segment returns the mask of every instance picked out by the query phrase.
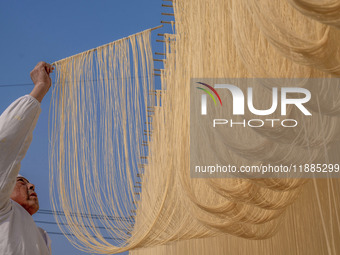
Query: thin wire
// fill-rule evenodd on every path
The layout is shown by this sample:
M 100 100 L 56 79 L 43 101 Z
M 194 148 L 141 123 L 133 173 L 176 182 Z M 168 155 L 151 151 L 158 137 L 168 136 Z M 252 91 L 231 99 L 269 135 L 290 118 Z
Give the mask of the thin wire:
M 64 223 L 59 223 L 59 224 L 55 222 L 49 221 L 45 221 L 35 220 L 35 223 L 47 224 L 52 225 L 64 225 L 69 226 L 72 224 Z M 108 227 L 98 226 L 94 226 L 95 228 L 100 229 L 111 229 L 124 230 L 126 230 L 122 228 Z M 91 226 L 83 225 L 85 226 L 83 227 L 93 227 Z M 80 226 L 77 224 L 76 224 L 76 225 Z
M 75 237 L 74 236 L 76 235 L 68 233 L 55 232 L 51 232 L 47 231 L 48 234 L 55 235 L 71 236 Z M 108 239 L 120 241 L 125 241 L 124 239 L 118 238 L 107 237 L 103 237 L 103 238 Z M 96 236 L 92 236 L 92 237 L 97 238 Z
M 22 84 L 6 84 L 0 85 L 0 87 L 10 87 L 25 86 L 32 86 L 35 84 L 31 83 L 24 83 Z
M 133 216 L 123 217 L 118 217 L 102 215 L 92 214 L 74 213 L 70 213 L 71 215 L 84 217 L 85 218 L 102 219 L 104 218 L 112 220 L 128 221 L 132 221 L 133 220 Z M 37 213 L 39 214 L 43 214 L 58 215 L 65 216 L 64 212 L 60 211 L 56 211 L 40 209 Z
M 14 86 L 12 87 L 19 86 L 32 86 L 35 84 L 31 83 L 25 83 L 19 84 L 19 83 L 17 84 L 4 84 L 0 85 L 0 87 L 9 87 Z M 135 79 L 136 77 L 136 76 L 130 76 L 132 77 L 124 78 L 125 79 Z M 84 80 L 87 81 L 99 81 L 99 79 L 94 79 L 92 80 Z M 146 76 L 139 75 L 141 76 L 137 76 L 137 79 L 138 78 L 143 78 Z M 119 77 L 118 77 L 115 79 L 124 79 Z

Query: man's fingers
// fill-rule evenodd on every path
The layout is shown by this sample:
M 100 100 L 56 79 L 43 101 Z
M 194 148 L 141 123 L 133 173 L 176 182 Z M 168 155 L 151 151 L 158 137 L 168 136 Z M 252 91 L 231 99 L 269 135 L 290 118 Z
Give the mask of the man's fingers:
M 49 73 L 52 73 L 54 69 L 55 68 L 51 65 L 49 65 Z
M 44 68 L 46 70 L 47 74 L 50 74 L 54 69 L 54 67 L 52 65 L 42 61 L 38 63 L 36 67 L 37 68 Z
M 37 64 L 30 74 L 32 80 L 35 85 L 35 86 L 30 94 L 30 95 L 34 97 L 40 102 L 41 102 L 43 98 L 48 91 L 52 84 L 51 79 L 49 74 L 53 71 L 53 66 L 47 63 L 42 61 Z
M 53 67 L 52 65 L 46 63 L 45 68 L 48 74 L 52 73 L 54 68 Z
M 52 72 L 53 68 L 51 64 L 45 63 L 48 68 L 50 74 Z

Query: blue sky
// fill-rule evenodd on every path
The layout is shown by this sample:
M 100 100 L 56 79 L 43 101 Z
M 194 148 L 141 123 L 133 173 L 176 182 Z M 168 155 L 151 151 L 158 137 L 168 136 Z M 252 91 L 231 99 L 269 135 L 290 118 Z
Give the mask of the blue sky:
M 0 32 L 1 36 L 0 45 L 1 56 L 0 61 L 0 111 L 3 112 L 8 105 L 17 98 L 29 93 L 33 87 L 29 74 L 38 61 L 53 62 L 141 31 L 159 25 L 161 20 L 169 20 L 169 17 L 162 16 L 160 12 L 173 12 L 168 8 L 162 7 L 162 3 L 168 4 L 172 3 L 159 0 L 140 1 L 136 0 L 101 0 L 91 1 L 87 0 L 29 1 L 14 1 L 0 1 Z M 48 119 L 51 90 L 42 102 L 42 112 L 36 127 L 32 144 L 22 164 L 21 173 L 36 185 L 41 209 L 50 210 L 49 193 L 48 141 Z M 53 254 L 88 254 L 77 250 L 71 245 L 64 236 L 51 234 Z M 155 42 L 157 33 L 170 32 L 170 28 L 166 27 L 153 32 L 153 51 L 162 52 L 162 45 Z M 53 215 L 38 213 L 34 217 L 35 221 L 54 222 Z M 38 223 L 41 227 L 50 232 L 61 232 L 54 224 Z

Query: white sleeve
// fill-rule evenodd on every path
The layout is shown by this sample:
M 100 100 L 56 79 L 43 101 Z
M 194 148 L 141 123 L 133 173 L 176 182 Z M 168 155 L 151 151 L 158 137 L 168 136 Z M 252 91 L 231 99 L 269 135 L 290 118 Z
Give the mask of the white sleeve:
M 40 104 L 35 98 L 29 95 L 26 95 L 16 100 L 4 111 L 0 117 L 0 212 L 8 206 L 10 197 L 16 181 L 16 178 L 20 169 L 20 164 L 25 155 L 32 140 L 32 134 L 41 111 Z
M 39 227 L 38 228 L 39 230 L 42 235 L 43 238 L 48 248 L 49 252 L 49 254 L 52 254 L 51 245 L 51 241 L 50 237 L 49 237 L 47 232 L 43 229 Z

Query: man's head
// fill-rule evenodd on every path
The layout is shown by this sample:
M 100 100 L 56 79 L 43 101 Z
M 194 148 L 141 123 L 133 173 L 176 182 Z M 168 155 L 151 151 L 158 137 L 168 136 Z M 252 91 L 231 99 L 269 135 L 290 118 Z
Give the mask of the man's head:
M 39 204 L 37 195 L 35 192 L 35 186 L 32 184 L 25 178 L 21 176 L 18 176 L 16 182 L 15 186 L 13 190 L 10 198 L 22 206 L 28 213 L 32 215 L 37 212 L 39 208 Z

